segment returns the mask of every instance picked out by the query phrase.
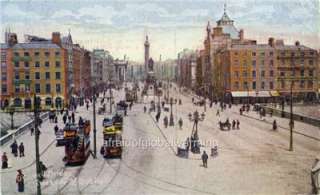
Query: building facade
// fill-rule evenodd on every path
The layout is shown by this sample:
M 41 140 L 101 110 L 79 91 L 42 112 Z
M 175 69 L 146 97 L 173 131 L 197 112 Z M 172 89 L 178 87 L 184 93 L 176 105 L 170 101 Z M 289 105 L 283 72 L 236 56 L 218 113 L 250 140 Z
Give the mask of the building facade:
M 61 107 L 68 101 L 66 73 L 67 59 L 67 51 L 61 47 L 61 43 L 60 34 L 56 32 L 53 32 L 51 41 L 46 39 L 34 36 L 27 36 L 25 43 L 18 43 L 17 38 L 16 40 L 8 39 L 6 43 L 1 44 L 1 48 L 6 50 L 6 75 L 12 75 L 12 78 L 8 77 L 6 84 L 7 96 L 1 96 L 1 102 L 8 102 L 8 105 L 13 105 L 16 107 L 31 108 L 33 104 L 33 96 L 36 95 L 41 101 L 41 105 L 44 107 L 49 107 L 54 106 Z

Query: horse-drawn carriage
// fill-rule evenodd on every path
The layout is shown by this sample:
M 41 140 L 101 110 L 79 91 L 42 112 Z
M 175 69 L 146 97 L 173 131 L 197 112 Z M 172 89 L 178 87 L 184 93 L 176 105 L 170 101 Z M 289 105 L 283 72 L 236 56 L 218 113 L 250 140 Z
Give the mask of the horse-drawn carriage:
M 224 122 L 219 121 L 219 124 L 220 130 L 224 130 L 224 128 L 227 128 L 229 131 L 231 128 L 231 124 L 228 119 Z
M 203 106 L 205 104 L 205 100 L 199 100 L 201 101 L 196 101 L 195 100 L 194 105 L 199 106 Z

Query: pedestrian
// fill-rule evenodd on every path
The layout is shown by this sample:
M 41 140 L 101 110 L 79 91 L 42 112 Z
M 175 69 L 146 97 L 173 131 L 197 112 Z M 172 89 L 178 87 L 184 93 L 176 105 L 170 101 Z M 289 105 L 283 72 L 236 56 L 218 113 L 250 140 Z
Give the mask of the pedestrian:
M 21 170 L 20 169 L 16 172 L 18 172 L 16 179 L 16 181 L 18 188 L 18 192 L 24 192 L 24 176 Z
M 241 122 L 237 119 L 236 123 L 237 129 L 239 129 L 240 123 Z
M 81 116 L 79 118 L 78 124 L 79 126 L 83 126 L 84 122 Z
M 39 118 L 39 126 L 41 129 L 42 122 L 43 122 L 41 118 Z
M 220 118 L 220 113 L 219 109 L 217 109 L 216 116 L 219 116 Z
M 182 118 L 180 118 L 178 122 L 179 124 L 179 128 L 182 129 L 183 123 Z
M 234 119 L 232 122 L 232 129 L 235 129 L 236 125 L 236 121 Z
M 275 119 L 273 122 L 273 130 L 277 130 L 277 123 Z
M 31 134 L 31 137 L 34 133 L 34 130 L 33 126 L 30 130 Z
M 20 157 L 24 157 L 25 156 L 24 153 L 24 146 L 22 142 L 21 142 L 19 146 L 19 155 Z
M 54 123 L 58 123 L 58 119 L 57 114 L 54 119 Z
M 160 113 L 159 111 L 156 115 L 156 120 L 158 124 L 158 122 L 160 117 Z
M 145 105 L 144 107 L 144 112 L 145 114 L 147 109 Z
M 10 145 L 12 153 L 12 155 L 13 153 L 16 158 L 18 155 L 18 145 L 15 139 L 14 142 Z
M 89 107 L 89 102 L 86 102 L 86 108 L 88 111 Z
M 168 119 L 166 115 L 164 118 L 164 125 L 166 129 L 168 125 Z
M 63 116 L 63 123 L 66 124 L 67 119 L 67 115 L 65 113 Z
M 68 117 L 68 123 L 71 124 L 71 118 L 73 117 L 69 116 Z
M 188 137 L 185 144 L 186 145 L 186 149 L 188 153 L 190 146 L 190 141 L 189 137 Z
M 207 164 L 208 156 L 206 152 L 207 151 L 203 151 L 202 158 L 203 163 L 203 167 L 207 168 Z
M 47 169 L 47 168 L 42 161 L 39 162 L 40 170 L 40 180 L 42 181 L 44 178 L 44 174 Z
M 73 111 L 71 115 L 72 123 L 73 125 L 75 122 L 75 115 Z
M 54 130 L 54 131 L 56 135 L 59 129 L 58 125 L 55 125 Z
M 4 152 L 2 156 L 2 169 L 4 169 L 8 168 L 8 158 L 6 154 L 6 152 Z

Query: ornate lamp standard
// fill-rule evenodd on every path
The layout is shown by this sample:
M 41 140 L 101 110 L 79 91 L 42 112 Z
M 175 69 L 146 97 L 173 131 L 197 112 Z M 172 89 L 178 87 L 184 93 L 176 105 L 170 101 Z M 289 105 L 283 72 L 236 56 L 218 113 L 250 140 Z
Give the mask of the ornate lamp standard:
M 194 153 L 200 153 L 200 148 L 198 132 L 198 123 L 199 121 L 203 121 L 205 118 L 205 114 L 203 113 L 202 112 L 201 117 L 198 112 L 199 111 L 195 111 L 193 114 L 189 113 L 189 120 L 192 122 L 194 122 L 192 131 L 191 136 L 191 151 Z

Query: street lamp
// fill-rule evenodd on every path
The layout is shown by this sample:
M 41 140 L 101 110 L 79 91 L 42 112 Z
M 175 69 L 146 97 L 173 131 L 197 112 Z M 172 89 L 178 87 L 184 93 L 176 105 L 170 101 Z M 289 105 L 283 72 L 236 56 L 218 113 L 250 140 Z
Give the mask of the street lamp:
M 35 137 L 35 144 L 36 160 L 36 164 L 37 182 L 37 195 L 41 195 L 41 185 L 40 183 L 42 179 L 40 163 L 39 145 L 39 138 L 40 132 L 38 128 L 38 124 L 40 121 L 39 116 L 39 112 L 40 104 L 39 100 L 35 94 L 34 95 L 34 119 Z
M 201 117 L 198 112 L 199 111 L 195 111 L 193 114 L 189 113 L 189 120 L 192 122 L 194 122 L 192 131 L 191 136 L 191 151 L 194 153 L 200 153 L 200 148 L 198 132 L 198 123 L 199 121 L 203 121 L 205 118 L 205 114 L 203 113 L 202 112 Z
M 9 107 L 9 112 L 11 119 L 11 128 L 13 131 L 14 127 L 14 118 L 13 117 L 15 112 L 15 108 L 12 106 Z
M 169 126 L 174 126 L 174 120 L 172 110 L 173 110 L 172 107 L 173 104 L 177 104 L 175 103 L 173 103 L 173 99 L 171 96 L 170 101 L 170 107 L 171 111 L 170 115 Z

